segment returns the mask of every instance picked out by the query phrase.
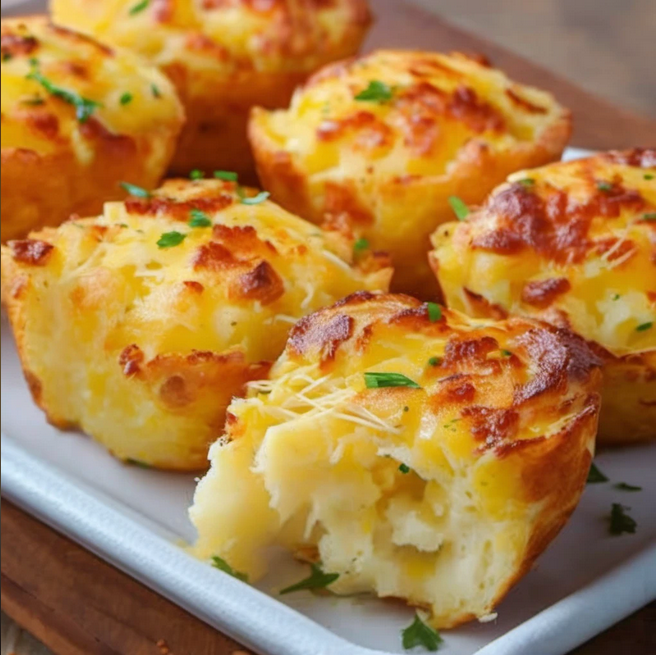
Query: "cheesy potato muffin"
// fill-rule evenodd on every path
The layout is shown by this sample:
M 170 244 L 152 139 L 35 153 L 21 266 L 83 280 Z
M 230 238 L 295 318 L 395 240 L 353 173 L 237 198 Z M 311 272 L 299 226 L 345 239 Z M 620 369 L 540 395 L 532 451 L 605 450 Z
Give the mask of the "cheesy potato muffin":
M 26 378 L 36 403 L 45 411 L 50 422 L 60 428 L 79 427 L 107 447 L 118 458 L 169 469 L 195 469 L 205 466 L 208 446 L 222 431 L 226 406 L 248 380 L 265 377 L 271 363 L 283 350 L 290 326 L 300 317 L 360 288 L 386 289 L 391 273 L 375 255 L 360 255 L 354 264 L 351 246 L 339 235 L 324 232 L 232 182 L 172 180 L 152 194 L 133 188 L 135 195 L 124 202 L 107 203 L 101 217 L 75 220 L 31 234 L 28 239 L 11 241 L 2 249 L 2 287 Z
M 227 432 L 210 450 L 212 467 L 198 486 L 190 515 L 198 530 L 196 553 L 202 557 L 219 556 L 252 580 L 265 571 L 264 549 L 280 543 L 339 577 L 328 588 L 339 595 L 373 591 L 382 597 L 397 597 L 431 612 L 434 627 L 452 627 L 474 618 L 485 618 L 564 525 L 580 497 L 591 461 L 598 415 L 600 375 L 595 357 L 583 340 L 565 330 L 525 318 L 474 321 L 457 312 L 404 296 L 361 292 L 301 320 L 292 330 L 284 353 L 271 370 L 270 380 L 251 385 L 248 399 L 234 401 L 228 410 Z
M 250 136 L 261 181 L 281 205 L 309 220 L 336 224 L 369 241 L 372 247 L 391 253 L 395 267 L 393 288 L 427 298 L 437 289 L 427 261 L 430 233 L 442 222 L 453 219 L 452 202 L 478 202 L 512 171 L 558 159 L 570 135 L 570 115 L 547 93 L 511 82 L 503 73 L 464 55 L 406 51 L 378 51 L 368 56 L 326 67 L 296 93 L 288 110 L 271 112 L 259 107 L 252 112 Z
M 638 149 L 609 153 L 514 174 L 491 194 L 484 206 L 461 222 L 442 225 L 434 234 L 431 261 L 448 305 L 476 317 L 487 316 L 501 317 L 509 313 L 536 317 L 575 331 L 587 340 L 604 361 L 604 388 L 599 433 L 600 442 L 620 444 L 656 438 L 656 149 Z
M 371 21 L 367 0 L 50 0 L 56 21 L 92 34 L 106 42 L 132 48 L 160 67 L 175 84 L 187 112 L 187 120 L 173 163 L 174 172 L 186 174 L 191 169 L 227 168 L 245 174 L 253 174 L 253 161 L 246 134 L 249 109 L 256 104 L 270 108 L 286 107 L 295 87 L 317 68 L 329 62 L 353 55 L 357 51 Z
M 2 60 L 1 69 L 1 135 L 2 241 L 23 237 L 32 229 L 60 224 L 73 213 L 84 215 L 101 212 L 103 201 L 122 198 L 126 195 L 119 185 L 120 180 L 127 179 L 148 188 L 155 187 L 169 164 L 184 117 L 182 108 L 171 83 L 158 71 L 129 53 L 115 51 L 87 37 L 52 24 L 44 16 L 2 20 L 1 35 Z

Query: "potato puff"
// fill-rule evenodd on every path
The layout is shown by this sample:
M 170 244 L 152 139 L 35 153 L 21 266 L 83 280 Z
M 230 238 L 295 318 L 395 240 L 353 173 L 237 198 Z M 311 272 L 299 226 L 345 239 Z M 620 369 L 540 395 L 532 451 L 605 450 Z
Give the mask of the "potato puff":
M 53 424 L 61 428 L 78 427 L 108 448 L 116 457 L 162 468 L 195 469 L 205 466 L 208 446 L 222 433 L 226 407 L 249 380 L 265 377 L 271 363 L 281 353 L 290 327 L 305 314 L 361 288 L 386 289 L 391 274 L 384 259 L 370 254 L 353 255 L 352 246 L 338 234 L 329 234 L 228 180 L 172 180 L 151 194 L 133 187 L 134 196 L 123 202 L 107 203 L 101 217 L 75 220 L 31 234 L 28 239 L 11 241 L 2 251 L 2 286 L 23 369 L 35 400 Z

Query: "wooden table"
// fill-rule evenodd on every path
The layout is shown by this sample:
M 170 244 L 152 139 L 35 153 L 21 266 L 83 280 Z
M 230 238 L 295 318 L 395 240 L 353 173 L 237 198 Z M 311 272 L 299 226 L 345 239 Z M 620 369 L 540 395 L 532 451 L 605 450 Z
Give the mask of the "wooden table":
M 4 501 L 2 515 L 2 610 L 60 655 L 167 655 L 238 655 L 244 652 L 238 644 L 10 504 Z M 561 102 L 573 110 L 575 121 L 574 146 L 602 149 L 654 144 L 656 135 L 656 121 L 618 109 L 552 74 L 501 48 L 450 26 L 433 16 L 397 0 L 371 0 L 379 20 L 365 48 L 388 46 L 483 52 L 518 81 L 537 84 L 552 91 Z M 653 655 L 656 651 L 656 602 L 574 651 L 578 655 Z M 44 652 L 30 646 L 29 650 L 16 651 L 16 655 L 39 655 Z

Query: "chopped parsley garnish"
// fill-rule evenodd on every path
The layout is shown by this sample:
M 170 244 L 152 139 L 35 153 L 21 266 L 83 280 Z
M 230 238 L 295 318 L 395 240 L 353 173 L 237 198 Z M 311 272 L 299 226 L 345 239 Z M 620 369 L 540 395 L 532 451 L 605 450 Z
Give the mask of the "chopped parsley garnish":
M 243 190 L 240 187 L 238 190 L 238 195 L 240 198 L 242 204 L 249 205 L 257 205 L 265 201 L 270 195 L 270 193 L 266 191 L 260 191 L 257 195 L 250 197 L 246 196 Z
M 436 322 L 440 320 L 442 316 L 442 311 L 440 306 L 436 303 L 432 302 L 427 302 L 427 311 L 430 322 Z
M 641 220 L 650 221 L 656 221 L 656 212 L 652 212 L 650 213 L 645 213 L 641 218 Z
M 137 459 L 131 458 L 126 458 L 125 463 L 134 466 L 145 469 L 149 469 L 152 468 L 151 465 L 143 461 Z
M 614 485 L 615 488 L 619 490 L 631 492 L 635 492 L 642 491 L 642 487 L 638 486 L 631 485 L 625 482 L 621 482 Z
M 8 52 L 4 52 L 6 53 L 2 53 L 2 61 L 4 62 L 8 61 L 12 59 L 12 54 Z
M 120 182 L 120 186 L 131 195 L 136 197 L 145 198 L 150 198 L 151 196 L 149 191 L 138 186 L 131 184 L 127 182 Z
M 598 190 L 603 191 L 605 192 L 610 191 L 613 189 L 613 185 L 611 182 L 603 181 L 599 181 L 598 180 L 597 185 Z
M 620 294 L 616 293 L 614 293 L 611 298 L 612 298 L 613 301 L 616 301 L 620 299 Z
M 163 233 L 157 241 L 157 245 L 160 249 L 174 247 L 179 245 L 183 242 L 187 235 L 176 231 L 170 231 L 172 232 Z
M 248 578 L 247 574 L 237 571 L 225 561 L 225 560 L 218 556 L 212 556 L 212 566 L 244 582 L 248 582 Z
M 365 372 L 364 375 L 366 388 L 371 389 L 375 388 L 394 387 L 399 387 L 422 388 L 418 384 L 403 374 L 391 372 Z
M 648 330 L 653 327 L 653 322 L 649 321 L 641 324 L 636 327 L 636 331 L 640 332 Z
M 38 61 L 32 58 L 30 61 L 32 67 L 31 71 L 25 78 L 38 82 L 48 93 L 75 107 L 77 120 L 81 123 L 86 123 L 97 107 L 102 107 L 101 103 L 85 98 L 74 91 L 70 91 L 56 85 L 44 76 L 38 69 Z
M 587 484 L 600 483 L 606 483 L 609 479 L 593 462 L 591 464 L 586 482 Z
M 444 424 L 444 428 L 454 432 L 457 430 L 455 423 L 459 422 L 463 419 L 459 418 L 454 418 Z
M 204 178 L 206 174 L 202 171 L 198 169 L 193 169 L 189 174 L 189 178 L 192 180 L 199 180 Z
M 618 503 L 613 503 L 611 509 L 609 530 L 611 535 L 620 535 L 624 533 L 634 534 L 636 532 L 637 522 L 625 512 L 630 509 Z
M 212 222 L 208 216 L 203 211 L 196 209 L 191 209 L 190 213 L 191 217 L 189 221 L 189 225 L 194 228 L 210 227 L 212 226 Z
M 456 196 L 451 196 L 447 199 L 452 209 L 458 220 L 462 221 L 466 219 L 469 214 L 469 210 L 466 204 L 463 200 Z
M 126 105 L 130 103 L 133 99 L 133 95 L 129 92 L 124 92 L 121 96 L 119 101 L 121 105 Z
M 214 178 L 219 179 L 226 181 L 231 181 L 236 182 L 238 178 L 238 174 L 235 172 L 220 170 L 216 170 L 213 174 Z
M 503 348 L 500 352 L 503 357 L 511 357 L 513 353 L 511 351 L 504 349 Z
M 383 82 L 378 80 L 372 80 L 364 90 L 355 95 L 355 100 L 360 101 L 369 101 L 386 102 L 392 99 L 393 92 L 390 86 Z
M 324 573 L 319 564 L 312 563 L 310 576 L 296 583 L 281 590 L 279 593 L 284 594 L 290 593 L 301 590 L 308 590 L 325 588 L 338 579 L 340 574 L 336 573 Z
M 535 180 L 531 178 L 523 178 L 525 179 L 518 180 L 518 183 L 526 187 L 530 187 L 534 185 L 535 185 Z
M 402 644 L 405 650 L 419 646 L 423 646 L 427 651 L 434 652 L 438 650 L 443 641 L 438 632 L 423 622 L 418 615 L 415 615 L 414 622 L 408 627 L 402 630 Z
M 369 249 L 370 247 L 369 241 L 365 238 L 360 238 L 355 241 L 353 247 L 354 255 L 356 256 Z
M 405 474 L 409 473 L 411 469 L 406 464 L 402 463 L 398 468 L 398 469 L 401 473 Z
M 161 98 L 161 92 L 159 88 L 155 83 L 151 84 L 151 92 L 154 98 Z
M 650 180 L 654 179 L 654 175 L 652 174 L 646 173 L 648 174 L 644 174 L 643 178 L 646 180 Z
M 129 15 L 135 15 L 141 12 L 147 8 L 150 0 L 142 0 L 134 5 L 129 9 Z
M 409 406 L 404 406 L 403 409 L 404 412 L 409 412 L 410 409 Z
M 21 101 L 23 105 L 34 106 L 39 106 L 45 104 L 45 100 L 39 96 L 35 96 L 35 97 L 25 99 Z
M 434 367 L 439 366 L 442 362 L 442 358 L 435 356 L 430 358 L 429 357 L 428 363 L 429 365 Z

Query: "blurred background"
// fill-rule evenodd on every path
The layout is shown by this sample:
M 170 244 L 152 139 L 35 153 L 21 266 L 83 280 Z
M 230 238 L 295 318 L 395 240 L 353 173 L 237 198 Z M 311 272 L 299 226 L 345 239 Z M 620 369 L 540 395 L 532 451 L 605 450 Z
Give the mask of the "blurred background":
M 635 110 L 652 117 L 656 117 L 656 0 L 405 0 L 439 15 L 444 20 L 513 51 L 621 107 Z

